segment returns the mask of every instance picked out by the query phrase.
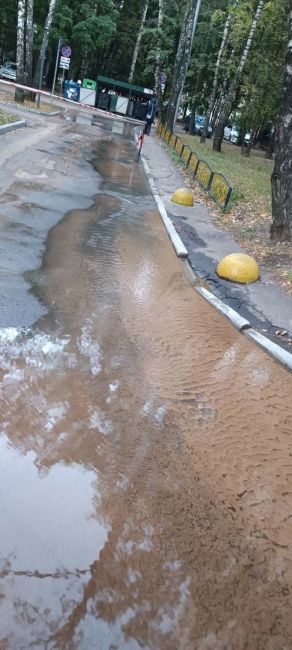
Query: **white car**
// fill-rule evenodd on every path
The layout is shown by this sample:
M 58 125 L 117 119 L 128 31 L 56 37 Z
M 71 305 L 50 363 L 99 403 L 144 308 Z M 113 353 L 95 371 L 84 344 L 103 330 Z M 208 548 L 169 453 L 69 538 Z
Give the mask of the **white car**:
M 224 138 L 233 144 L 237 144 L 239 139 L 239 133 L 238 129 L 234 126 L 226 126 L 224 130 Z M 251 136 L 250 132 L 249 132 L 245 134 L 244 140 L 247 145 L 250 141 Z
M 0 67 L 0 78 L 10 81 L 15 82 L 16 80 L 16 67 L 17 69 L 16 63 L 8 61 L 1 66 Z
M 239 133 L 235 126 L 226 126 L 224 130 L 224 139 L 225 139 L 234 144 L 238 143 Z

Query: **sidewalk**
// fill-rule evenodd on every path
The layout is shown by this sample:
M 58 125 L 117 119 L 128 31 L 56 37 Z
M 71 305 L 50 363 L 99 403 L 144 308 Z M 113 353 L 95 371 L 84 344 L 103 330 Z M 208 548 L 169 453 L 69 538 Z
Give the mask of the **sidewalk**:
M 195 203 L 193 208 L 177 205 L 171 202 L 171 197 L 176 188 L 185 186 L 185 180 L 155 136 L 146 137 L 143 151 L 160 194 L 164 202 L 167 212 L 189 253 L 189 261 L 196 275 L 200 277 L 208 286 L 213 293 L 250 322 L 252 326 L 286 349 L 291 353 L 291 347 L 285 342 L 285 338 L 279 338 L 276 334 L 277 330 L 287 330 L 292 337 L 292 299 L 283 293 L 281 289 L 271 282 L 267 274 L 261 268 L 261 280 L 255 284 L 245 285 L 234 284 L 219 278 L 216 274 L 216 268 L 219 261 L 227 254 L 241 251 L 239 246 L 228 233 L 218 228 L 212 221 L 208 208 L 200 203 Z

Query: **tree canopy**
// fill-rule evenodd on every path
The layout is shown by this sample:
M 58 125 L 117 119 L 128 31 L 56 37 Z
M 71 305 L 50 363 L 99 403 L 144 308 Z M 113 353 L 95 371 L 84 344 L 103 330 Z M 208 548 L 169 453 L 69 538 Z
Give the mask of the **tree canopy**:
M 50 34 L 46 65 L 46 71 L 50 68 L 59 36 L 73 48 L 72 75 L 77 77 L 81 72 L 94 78 L 98 72 L 126 81 L 129 76 L 133 54 L 143 12 L 144 0 L 58 0 Z M 202 4 L 184 91 L 184 95 L 190 103 L 195 99 L 199 110 L 206 110 L 210 98 L 216 61 L 228 12 L 234 12 L 226 49 L 220 70 L 220 86 L 227 76 L 230 80 L 235 73 L 256 4 L 255 0 L 202 0 Z M 263 120 L 269 123 L 275 122 L 279 106 L 287 30 L 288 0 L 265 0 L 265 7 L 243 76 L 236 104 L 244 104 L 244 120 L 254 119 L 260 105 Z M 176 53 L 188 0 L 164 0 L 162 25 L 158 27 L 159 0 L 150 0 L 142 36 L 135 73 L 134 81 L 153 87 L 157 53 L 161 55 L 161 65 L 168 78 L 166 93 L 170 88 Z M 0 61 L 16 58 L 16 37 L 18 0 L 0 0 Z M 34 59 L 35 65 L 41 46 L 49 0 L 34 0 Z
M 0 0 L 0 63 L 8 59 L 16 61 L 16 44 L 20 53 L 19 36 L 22 28 L 18 10 L 20 6 L 33 7 L 33 38 L 27 39 L 23 56 L 29 53 L 29 44 L 33 39 L 32 54 L 35 80 L 40 63 L 40 52 L 45 52 L 45 72 L 48 85 L 52 82 L 58 38 L 71 45 L 73 53 L 69 76 L 77 79 L 83 76 L 93 78 L 101 73 L 126 82 L 130 78 L 136 83 L 157 89 L 161 71 L 168 75 L 163 99 L 168 100 L 173 109 L 168 116 L 173 126 L 176 114 L 175 105 L 180 100 L 194 112 L 207 113 L 212 125 L 216 125 L 214 142 L 219 151 L 225 123 L 231 120 L 241 132 L 249 130 L 254 138 L 267 136 L 267 141 L 273 137 L 279 113 L 283 89 L 284 67 L 288 38 L 288 23 L 290 0 L 202 0 L 196 30 L 191 31 L 198 0 L 57 0 L 54 7 L 52 24 L 46 29 L 50 0 Z M 31 60 L 20 67 L 31 78 Z

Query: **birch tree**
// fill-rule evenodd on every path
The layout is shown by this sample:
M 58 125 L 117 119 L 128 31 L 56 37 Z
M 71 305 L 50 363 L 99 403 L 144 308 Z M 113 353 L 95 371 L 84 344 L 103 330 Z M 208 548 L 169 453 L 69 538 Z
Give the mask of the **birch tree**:
M 217 122 L 213 143 L 213 149 L 218 152 L 220 152 L 224 134 L 224 129 L 227 122 L 233 106 L 240 83 L 242 75 L 254 38 L 256 31 L 264 6 L 265 0 L 259 0 L 257 7 L 243 52 L 234 78 L 231 84 L 228 92 L 222 104 Z
M 131 66 L 129 77 L 128 79 L 129 83 L 132 83 L 134 76 L 139 52 L 142 38 L 145 26 L 146 19 L 149 7 L 149 0 L 144 0 L 144 4 L 141 19 L 140 26 L 138 32 L 134 50 Z
M 158 21 L 157 25 L 158 31 L 158 36 L 157 51 L 155 63 L 155 88 L 158 99 L 158 103 L 159 107 L 162 99 L 161 94 L 161 85 L 160 78 L 161 72 L 162 36 L 162 28 L 164 16 L 165 4 L 165 0 L 159 0 Z
M 24 84 L 25 60 L 25 8 L 26 10 L 25 0 L 18 0 L 17 30 L 16 58 L 17 69 L 16 74 L 16 81 L 20 84 Z M 24 101 L 24 92 L 19 89 L 15 89 L 15 100 L 22 102 Z
M 214 108 L 217 95 L 219 80 L 220 73 L 222 61 L 225 53 L 229 35 L 233 12 L 231 10 L 227 15 L 222 39 L 216 63 L 215 70 L 212 92 L 206 116 L 204 127 L 200 141 L 203 144 L 208 136 L 208 130 L 212 113 Z M 239 0 L 234 0 L 233 8 L 235 8 Z
M 41 49 L 36 68 L 34 79 L 34 85 L 40 87 L 41 87 L 46 56 L 48 46 L 49 38 L 53 20 L 57 2 L 57 0 L 50 0 L 49 5 L 47 16 L 46 18 L 44 31 Z
M 33 63 L 33 45 L 34 31 L 33 18 L 34 4 L 34 0 L 27 0 L 26 25 L 26 45 L 25 68 L 25 76 L 27 85 L 32 85 Z
M 186 11 L 179 41 L 174 68 L 172 85 L 168 107 L 166 117 L 167 128 L 172 132 L 174 130 L 177 114 L 182 93 L 190 60 L 195 31 L 199 14 L 201 4 L 201 0 L 189 0 Z
M 271 239 L 277 241 L 292 241 L 292 169 L 291 162 L 292 140 L 292 0 L 290 0 L 289 27 L 289 35 L 284 74 L 284 86 L 278 121 L 276 130 L 275 145 L 275 163 L 272 178 L 272 216 L 273 220 L 271 228 Z

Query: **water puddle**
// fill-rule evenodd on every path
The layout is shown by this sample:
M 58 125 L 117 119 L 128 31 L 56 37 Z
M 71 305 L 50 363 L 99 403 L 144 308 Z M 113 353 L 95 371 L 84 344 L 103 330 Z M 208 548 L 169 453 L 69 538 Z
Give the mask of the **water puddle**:
M 205 649 L 242 648 L 262 650 L 289 647 L 292 567 L 291 528 L 292 469 L 290 375 L 248 342 L 191 290 L 164 232 L 140 166 L 130 162 L 134 146 L 126 128 L 122 134 L 113 133 L 110 120 L 104 137 L 92 146 L 90 160 L 102 178 L 85 203 L 68 209 L 65 217 L 51 228 L 39 270 L 24 273 L 35 300 L 44 307 L 40 319 L 30 327 L 8 326 L 0 328 L 0 394 L 1 424 L 0 447 L 1 482 L 0 591 L 0 648 L 139 649 Z M 12 190 L 27 205 L 13 206 L 12 214 L 28 226 L 34 219 L 39 205 L 45 216 L 50 198 L 37 189 L 38 201 L 27 183 Z M 52 199 L 56 211 L 61 193 L 61 183 Z M 271 646 L 271 625 L 276 642 Z

